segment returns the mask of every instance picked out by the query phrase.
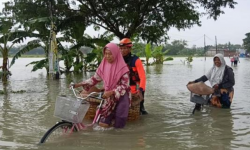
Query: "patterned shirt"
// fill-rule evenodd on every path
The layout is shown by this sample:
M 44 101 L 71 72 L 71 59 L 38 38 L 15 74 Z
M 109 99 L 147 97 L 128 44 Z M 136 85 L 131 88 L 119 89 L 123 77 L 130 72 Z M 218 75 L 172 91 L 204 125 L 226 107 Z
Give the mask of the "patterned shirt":
M 124 95 L 127 91 L 129 94 L 129 102 L 131 99 L 130 89 L 129 80 L 129 73 L 125 73 L 120 79 L 115 88 L 111 90 L 114 91 L 115 95 L 110 97 L 111 98 L 107 98 L 104 103 L 102 109 L 103 107 L 102 112 L 104 113 L 102 113 L 105 117 L 109 115 L 115 107 L 116 106 L 116 102 L 119 101 L 120 97 Z M 95 72 L 94 76 L 93 76 L 87 80 L 82 82 L 82 83 L 86 85 L 82 88 L 87 91 L 92 87 L 96 85 L 98 83 L 102 81 L 101 77 L 96 73 Z

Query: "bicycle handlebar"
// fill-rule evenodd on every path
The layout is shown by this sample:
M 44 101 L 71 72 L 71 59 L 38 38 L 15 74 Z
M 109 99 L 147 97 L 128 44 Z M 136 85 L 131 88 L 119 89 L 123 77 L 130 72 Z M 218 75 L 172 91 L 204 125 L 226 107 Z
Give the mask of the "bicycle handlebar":
M 74 88 L 74 84 L 72 81 L 70 84 L 70 88 L 73 92 L 75 96 L 77 99 L 86 100 L 88 98 L 95 98 L 101 100 L 105 100 L 102 98 L 103 92 L 92 92 L 85 97 L 84 98 L 82 97 L 77 96 L 77 95 Z M 99 95 L 97 96 L 92 96 L 94 95 Z

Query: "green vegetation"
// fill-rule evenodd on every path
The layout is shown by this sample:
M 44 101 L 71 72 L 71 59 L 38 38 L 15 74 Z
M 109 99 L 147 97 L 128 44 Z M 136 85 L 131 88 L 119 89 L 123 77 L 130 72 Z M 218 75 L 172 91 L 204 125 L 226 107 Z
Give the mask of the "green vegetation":
M 67 30 L 61 29 L 70 24 L 76 24 L 80 25 L 84 28 L 90 25 L 93 25 L 95 30 L 102 28 L 112 33 L 119 38 L 129 37 L 133 37 L 144 40 L 148 43 L 159 43 L 167 39 L 166 33 L 170 27 L 174 27 L 178 29 L 182 29 L 189 28 L 196 24 L 200 25 L 201 12 L 195 9 L 199 3 L 200 7 L 204 8 L 206 14 L 210 17 L 216 20 L 219 15 L 225 13 L 220 8 L 228 6 L 233 9 L 235 4 L 238 4 L 233 0 L 229 0 L 219 1 L 215 0 L 209 1 L 204 1 L 196 0 L 190 1 L 154 0 L 143 1 L 139 0 L 109 0 L 105 1 L 91 0 L 58 0 L 56 1 L 50 1 L 52 6 L 54 19 L 56 26 L 58 27 L 57 32 L 71 33 L 70 29 Z M 8 3 L 6 6 L 6 10 L 14 13 L 18 21 L 25 25 L 27 20 L 36 18 L 39 16 L 41 20 L 48 20 L 50 4 L 49 1 L 39 0 L 29 1 L 15 0 L 15 3 Z M 27 9 L 32 8 L 34 9 Z
M 10 93 L 18 94 L 19 93 L 25 93 L 27 91 L 23 90 L 18 90 L 20 91 L 10 91 Z M 0 95 L 2 95 L 6 94 L 6 92 L 2 90 L 0 90 Z
M 31 33 L 29 33 L 25 31 L 23 31 L 17 28 L 12 28 L 17 24 L 16 22 L 12 17 L 8 17 L 7 14 L 1 14 L 0 12 L 1 17 L 0 18 L 0 34 L 2 35 L 0 38 L 0 44 L 3 44 L 1 45 L 0 46 L 0 52 L 3 58 L 2 63 L 2 70 L 1 77 L 3 82 L 6 82 L 9 75 L 11 75 L 11 74 L 8 69 L 9 69 L 8 63 L 9 53 L 10 49 L 16 44 L 19 43 L 25 39 L 25 37 L 29 37 L 35 34 Z M 9 47 L 8 43 L 12 43 L 11 44 Z
M 146 65 L 149 65 L 149 60 L 151 56 L 152 58 L 151 49 L 151 44 L 147 43 L 149 44 L 146 44 L 145 50 L 146 58 Z
M 245 37 L 247 38 L 243 39 L 243 43 L 244 47 L 247 51 L 249 54 L 250 50 L 250 32 L 245 34 L 247 36 Z
M 167 61 L 171 61 L 175 59 L 172 57 L 168 57 L 164 60 Z
M 193 61 L 193 57 L 192 56 L 188 56 L 186 59 L 187 63 L 189 64 Z
M 146 44 L 145 50 L 146 58 L 146 65 L 149 65 L 149 60 L 152 56 L 154 61 L 153 63 L 156 64 L 163 64 L 164 60 L 164 56 L 168 51 L 163 52 L 163 50 L 162 52 L 163 46 L 153 46 L 153 51 L 152 48 L 151 44 L 147 43 L 149 44 Z
M 0 95 L 2 95 L 6 93 L 2 90 L 0 90 Z
M 164 51 L 163 53 L 162 49 L 163 51 L 163 46 L 155 46 L 152 52 L 152 56 L 154 60 L 154 63 L 157 64 L 163 64 L 164 60 L 164 55 L 165 57 L 166 53 L 168 53 L 168 51 Z
M 27 91 L 23 90 L 20 90 L 16 91 L 11 91 L 11 93 L 25 93 Z

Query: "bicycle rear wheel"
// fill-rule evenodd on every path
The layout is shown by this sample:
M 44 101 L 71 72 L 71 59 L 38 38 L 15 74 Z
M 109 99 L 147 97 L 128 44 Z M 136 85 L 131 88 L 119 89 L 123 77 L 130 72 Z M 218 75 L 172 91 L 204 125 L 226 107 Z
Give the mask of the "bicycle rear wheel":
M 47 131 L 41 139 L 39 143 L 41 144 L 46 142 L 47 141 L 52 141 L 58 138 L 63 135 L 71 132 L 71 127 L 72 129 L 73 124 L 69 122 L 63 122 L 65 121 L 61 122 L 60 122 L 56 124 L 51 128 Z M 73 131 L 76 132 L 78 131 L 76 127 L 74 127 Z

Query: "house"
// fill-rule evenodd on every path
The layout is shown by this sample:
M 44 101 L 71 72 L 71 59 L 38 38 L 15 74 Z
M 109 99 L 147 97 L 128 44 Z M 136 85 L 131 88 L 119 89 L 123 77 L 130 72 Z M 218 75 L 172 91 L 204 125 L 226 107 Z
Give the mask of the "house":
M 223 49 L 216 49 L 218 50 L 214 49 L 210 49 L 206 52 L 206 56 L 211 57 L 212 57 L 218 53 L 220 53 L 224 55 L 224 57 L 229 57 L 234 55 L 238 52 L 235 50 L 231 51 L 233 50 Z

